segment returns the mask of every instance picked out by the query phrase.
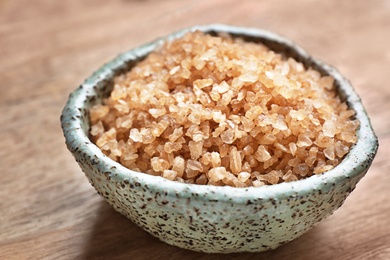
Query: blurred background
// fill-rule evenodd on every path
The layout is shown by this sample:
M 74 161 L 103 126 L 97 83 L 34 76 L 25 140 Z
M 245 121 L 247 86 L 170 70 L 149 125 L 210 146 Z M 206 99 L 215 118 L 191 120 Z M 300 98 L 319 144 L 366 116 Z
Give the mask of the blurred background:
M 68 95 L 95 70 L 118 54 L 172 32 L 192 25 L 218 23 L 261 28 L 275 32 L 291 39 L 314 56 L 336 67 L 352 82 L 364 103 L 379 139 L 380 149 L 372 167 L 340 210 L 302 237 L 274 251 L 258 254 L 237 254 L 228 256 L 233 259 L 390 259 L 390 205 L 389 200 L 390 164 L 387 156 L 390 152 L 390 89 L 389 85 L 390 59 L 390 1 L 384 0 L 363 1 L 311 0 L 241 1 L 231 0 L 163 0 L 72 0 L 60 1 L 38 0 L 0 0 L 0 237 L 0 259 L 192 259 L 219 259 L 227 256 L 200 254 L 169 246 L 152 237 L 110 208 L 90 185 L 66 148 L 59 121 L 60 114 Z

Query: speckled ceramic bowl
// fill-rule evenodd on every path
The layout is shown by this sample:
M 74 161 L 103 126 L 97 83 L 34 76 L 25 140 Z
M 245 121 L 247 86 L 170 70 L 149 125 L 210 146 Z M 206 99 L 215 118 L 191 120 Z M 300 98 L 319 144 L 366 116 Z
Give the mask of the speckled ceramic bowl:
M 310 56 L 304 51 L 289 41 L 272 33 L 261 30 L 220 25 L 210 25 L 189 28 L 122 54 L 101 68 L 84 82 L 80 87 L 71 94 L 62 114 L 61 121 L 68 148 L 74 156 L 92 185 L 114 208 L 148 232 L 169 244 L 188 249 L 206 252 L 257 252 L 273 249 L 300 236 L 339 208 L 361 178 L 365 175 L 377 151 L 378 143 L 360 99 L 349 82 L 335 69 Z M 196 29 L 212 34 L 219 32 L 226 32 L 234 36 L 240 36 L 249 41 L 262 42 L 275 51 L 280 52 L 318 70 L 323 74 L 334 76 L 339 94 L 356 112 L 356 116 L 362 124 L 357 132 L 359 140 L 339 166 L 321 175 L 316 175 L 300 181 L 269 186 L 244 188 L 205 186 L 184 184 L 145 174 L 132 171 L 106 157 L 88 138 L 89 125 L 88 110 L 92 105 L 101 102 L 111 91 L 113 77 L 130 68 L 165 40 L 174 38 Z

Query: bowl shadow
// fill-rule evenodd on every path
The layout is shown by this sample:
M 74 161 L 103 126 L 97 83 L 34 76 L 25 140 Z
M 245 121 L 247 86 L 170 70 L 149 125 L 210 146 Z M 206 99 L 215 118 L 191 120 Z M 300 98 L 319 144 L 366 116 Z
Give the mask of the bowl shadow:
M 206 254 L 183 249 L 169 245 L 152 236 L 122 215 L 112 209 L 110 205 L 104 201 L 100 201 L 96 222 L 95 222 L 84 247 L 84 251 L 81 254 L 80 259 L 185 259 L 261 259 L 316 259 L 323 254 L 325 249 L 321 244 L 321 224 L 305 234 L 301 237 L 274 250 L 260 253 L 238 253 L 226 255 L 224 254 Z

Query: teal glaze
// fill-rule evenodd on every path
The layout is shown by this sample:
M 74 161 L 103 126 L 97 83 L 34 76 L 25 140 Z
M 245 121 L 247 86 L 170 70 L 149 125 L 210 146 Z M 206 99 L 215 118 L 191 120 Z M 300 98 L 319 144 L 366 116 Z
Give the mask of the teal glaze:
M 339 208 L 358 182 L 366 173 L 373 160 L 378 148 L 378 142 L 362 103 L 350 83 L 334 68 L 310 56 L 303 50 L 285 38 L 263 30 L 222 25 L 207 25 L 188 28 L 122 54 L 98 70 L 70 95 L 61 117 L 61 123 L 68 148 L 93 186 L 115 209 L 154 236 L 169 244 L 192 250 L 211 253 L 250 252 L 259 252 L 275 248 L 298 237 Z M 309 66 L 334 77 L 339 94 L 356 112 L 356 116 L 362 124 L 357 131 L 358 141 L 343 161 L 335 168 L 321 175 L 316 175 L 299 181 L 268 186 L 243 188 L 206 186 L 179 183 L 162 178 L 132 171 L 106 157 L 88 138 L 89 125 L 88 118 L 88 110 L 93 104 L 100 103 L 103 97 L 108 95 L 111 89 L 110 79 L 131 67 L 139 60 L 160 45 L 163 41 L 179 37 L 187 32 L 198 29 L 208 33 L 224 32 L 250 40 L 263 42 L 272 49 L 292 57 Z

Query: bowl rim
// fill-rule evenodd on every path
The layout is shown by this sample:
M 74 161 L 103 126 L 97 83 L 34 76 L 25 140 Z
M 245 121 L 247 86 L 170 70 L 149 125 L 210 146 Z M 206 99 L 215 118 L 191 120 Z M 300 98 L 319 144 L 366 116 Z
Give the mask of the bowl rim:
M 299 196 L 304 197 L 315 191 L 327 192 L 338 183 L 355 177 L 362 178 L 373 161 L 378 148 L 378 140 L 373 130 L 369 119 L 360 98 L 348 80 L 342 76 L 340 72 L 333 67 L 311 56 L 300 47 L 289 40 L 272 32 L 260 29 L 219 24 L 211 24 L 189 27 L 123 53 L 108 63 L 104 65 L 94 73 L 78 88 L 70 94 L 61 116 L 61 123 L 67 146 L 76 159 L 80 163 L 80 157 L 84 158 L 102 174 L 106 174 L 106 179 L 116 182 L 135 183 L 146 187 L 151 191 L 163 193 L 168 196 L 172 196 L 189 198 L 194 196 L 205 197 L 225 202 L 244 203 L 257 199 L 281 200 Z M 319 175 L 314 175 L 301 180 L 257 187 L 236 188 L 238 187 L 188 184 L 168 180 L 162 177 L 150 175 L 133 171 L 107 157 L 88 137 L 89 123 L 83 123 L 83 116 L 87 119 L 85 107 L 89 99 L 95 95 L 97 86 L 105 83 L 109 79 L 117 74 L 113 73 L 130 61 L 135 61 L 145 56 L 164 42 L 180 37 L 186 33 L 194 30 L 200 30 L 207 33 L 220 32 L 239 36 L 270 40 L 294 49 L 301 58 L 313 65 L 317 66 L 329 75 L 333 76 L 350 107 L 356 111 L 355 117 L 360 121 L 360 126 L 357 131 L 358 140 L 341 163 L 331 170 Z

